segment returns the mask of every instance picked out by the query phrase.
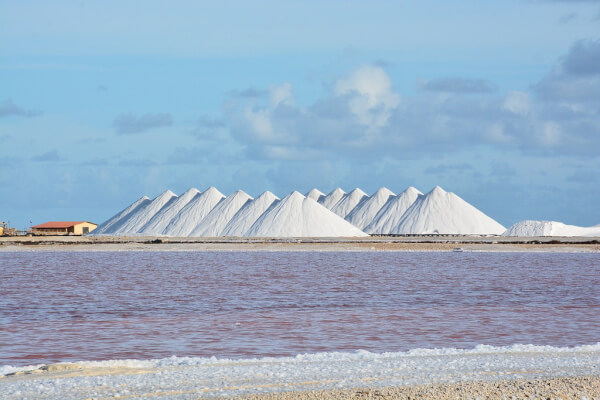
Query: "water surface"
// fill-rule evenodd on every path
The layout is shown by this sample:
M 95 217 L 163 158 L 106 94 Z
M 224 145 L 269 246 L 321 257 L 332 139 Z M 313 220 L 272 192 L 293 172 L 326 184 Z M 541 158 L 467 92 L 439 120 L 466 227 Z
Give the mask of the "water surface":
M 446 347 L 471 348 L 479 344 L 502 346 L 516 343 L 559 346 L 590 344 L 600 342 L 600 254 L 526 253 L 370 252 L 70 252 L 0 253 L 0 364 L 22 365 L 63 361 L 161 358 L 173 355 L 242 358 L 363 349 L 373 352 Z

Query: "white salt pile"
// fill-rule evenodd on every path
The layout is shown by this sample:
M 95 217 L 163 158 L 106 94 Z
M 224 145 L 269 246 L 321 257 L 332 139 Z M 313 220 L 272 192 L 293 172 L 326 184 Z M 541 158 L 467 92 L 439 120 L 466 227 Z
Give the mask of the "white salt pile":
M 134 235 L 166 204 L 177 198 L 176 194 L 169 190 L 167 190 L 148 203 L 128 215 L 125 220 L 113 233 L 119 235 Z
M 333 212 L 343 218 L 344 218 L 361 202 L 366 200 L 369 196 L 359 188 L 356 188 L 349 193 L 345 194 L 334 206 L 329 209 Z
M 364 201 L 359 204 L 347 215 L 345 219 L 362 230 L 371 223 L 378 212 L 390 199 L 396 196 L 393 192 L 383 186 L 375 193 Z
M 582 227 L 571 225 L 567 225 L 563 223 L 554 221 L 542 221 L 524 220 L 513 225 L 502 234 L 504 236 L 568 236 L 584 236 L 591 237 L 600 236 L 600 226 L 586 227 Z
M 226 197 L 214 187 L 210 187 L 199 196 L 196 197 L 185 206 L 168 224 L 163 231 L 161 235 L 172 236 L 189 236 L 190 234 L 214 207 Z
M 501 234 L 507 229 L 453 193 L 445 191 L 437 185 L 433 190 L 416 200 L 403 215 L 397 226 L 390 233 L 401 234 Z
M 324 198 L 319 201 L 320 205 L 321 204 L 328 209 L 331 210 L 346 193 L 340 188 L 338 187 L 331 192 Z
M 144 196 L 139 199 L 100 225 L 94 230 L 94 234 L 103 234 L 115 229 L 123 223 L 126 219 L 129 214 L 144 206 L 151 201 L 148 196 Z
M 306 194 L 307 199 L 308 198 L 310 198 L 318 202 L 320 202 L 324 200 L 326 196 L 326 195 L 317 189 L 315 187 Z
M 368 235 L 315 201 L 304 196 L 300 192 L 294 191 L 268 210 L 254 223 L 244 236 L 265 237 L 345 237 L 364 236 Z
M 149 236 L 154 235 L 160 235 L 172 219 L 195 197 L 202 193 L 196 188 L 191 188 L 172 202 L 165 206 L 158 212 L 140 229 L 138 233 Z
M 227 224 L 233 217 L 245 204 L 254 199 L 240 189 L 214 207 L 190 234 L 190 236 L 205 236 L 210 237 L 219 236 Z
M 369 233 L 392 234 L 502 234 L 505 228 L 454 194 L 437 187 L 425 196 L 412 186 L 397 196 L 384 186 L 370 197 L 358 188 L 347 194 L 338 187 L 326 196 L 316 188 L 309 191 L 306 197 L 296 191 L 280 201 L 273 193 L 267 191 L 255 200 L 240 189 L 227 198 L 215 188 L 211 187 L 202 193 L 193 188 L 178 196 L 169 190 L 151 200 L 144 196 L 101 225 L 91 235 L 204 236 L 273 236 L 277 237 L 308 236 L 312 237 L 365 236 L 363 229 Z
M 269 191 L 266 191 L 254 200 L 247 203 L 239 210 L 227 224 L 220 234 L 222 236 L 235 236 L 240 237 L 245 235 L 250 228 L 258 219 L 262 214 L 279 201 L 279 198 Z
M 377 213 L 369 224 L 363 230 L 368 233 L 373 234 L 384 234 L 391 233 L 394 228 L 398 225 L 403 215 L 410 206 L 416 201 L 418 197 L 424 195 L 419 190 L 413 187 L 409 187 L 397 196 L 391 197 Z

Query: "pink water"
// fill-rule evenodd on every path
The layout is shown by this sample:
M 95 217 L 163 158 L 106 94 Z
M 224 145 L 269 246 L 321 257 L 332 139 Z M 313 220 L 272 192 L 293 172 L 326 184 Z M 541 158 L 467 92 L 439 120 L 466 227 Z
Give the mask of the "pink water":
M 363 349 L 376 352 L 443 347 L 471 348 L 478 344 L 507 345 L 518 343 L 565 346 L 600 342 L 600 254 L 470 253 L 336 252 L 24 252 L 0 254 L 0 364 L 20 365 L 64 361 L 134 358 L 141 359 L 177 356 L 211 356 L 240 358 Z

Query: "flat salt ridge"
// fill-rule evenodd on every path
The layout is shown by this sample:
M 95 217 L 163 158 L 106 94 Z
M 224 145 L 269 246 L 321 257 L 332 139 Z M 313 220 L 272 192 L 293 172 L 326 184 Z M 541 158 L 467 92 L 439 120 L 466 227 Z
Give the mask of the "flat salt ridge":
M 600 343 L 573 347 L 557 347 L 520 344 L 500 347 L 481 345 L 469 350 L 450 348 L 416 349 L 405 352 L 373 353 L 366 351 L 301 354 L 294 357 L 273 357 L 242 359 L 187 357 L 175 357 L 147 360 L 82 361 L 74 364 L 82 368 L 81 375 L 56 377 L 51 374 L 42 373 L 4 377 L 0 379 L 2 398 L 8 400 L 38 397 L 40 392 L 50 399 L 67 399 L 126 396 L 142 397 L 151 395 L 166 399 L 195 399 L 201 396 L 214 397 L 297 390 L 338 389 L 360 387 L 385 387 L 482 380 L 493 381 L 505 379 L 592 375 L 600 375 Z M 38 365 L 23 367 L 0 366 L 1 375 L 40 369 Z M 99 376 L 86 376 L 85 369 L 106 368 L 107 374 Z M 145 370 L 134 374 L 118 373 L 111 375 L 118 368 Z
M 525 220 L 517 223 L 508 228 L 501 236 L 516 236 L 520 237 L 545 236 L 558 236 L 571 237 L 578 236 L 591 237 L 600 236 L 600 226 L 584 227 L 569 225 L 555 221 L 543 221 Z

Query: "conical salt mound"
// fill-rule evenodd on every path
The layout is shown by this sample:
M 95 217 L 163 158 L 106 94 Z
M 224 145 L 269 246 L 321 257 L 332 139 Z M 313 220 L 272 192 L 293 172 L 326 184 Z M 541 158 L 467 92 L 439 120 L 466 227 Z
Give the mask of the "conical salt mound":
M 366 200 L 369 196 L 359 188 L 356 188 L 349 193 L 344 195 L 330 210 L 344 219 L 357 205 Z
M 179 212 L 169 223 L 162 232 L 163 235 L 170 236 L 188 236 L 215 206 L 226 197 L 214 187 L 210 187 L 199 195 L 195 197 L 187 204 Z
M 199 196 L 201 192 L 195 188 L 191 188 L 184 193 L 172 202 L 167 205 L 156 214 L 140 229 L 139 233 L 143 235 L 152 236 L 161 235 L 162 232 L 171 221 L 185 205 L 189 203 L 194 197 Z
M 310 198 L 318 202 L 322 201 L 326 197 L 324 193 L 315 188 L 311 189 L 306 195 L 307 198 Z
M 453 193 L 445 191 L 437 185 L 432 191 L 417 199 L 404 214 L 398 225 L 391 233 L 401 234 L 501 234 L 507 229 Z
M 95 236 L 107 234 L 112 234 L 112 231 L 116 229 L 125 221 L 129 214 L 134 212 L 140 208 L 144 207 L 148 203 L 151 201 L 147 196 L 144 196 L 139 199 L 112 217 L 103 223 L 98 226 L 95 230 L 90 233 L 90 236 Z
M 373 221 L 374 218 L 377 213 L 391 198 L 395 197 L 395 193 L 384 187 L 382 187 L 370 197 L 358 205 L 347 215 L 345 219 L 362 230 Z
M 583 227 L 571 225 L 567 225 L 563 223 L 554 221 L 538 221 L 527 220 L 516 223 L 509 228 L 501 235 L 506 236 L 565 236 L 569 237 L 576 236 L 600 236 L 600 226 L 587 227 Z
M 388 234 L 392 232 L 392 229 L 396 227 L 406 210 L 416 201 L 418 197 L 423 195 L 420 191 L 413 187 L 409 187 L 400 194 L 394 197 L 391 197 L 388 201 L 377 213 L 370 224 L 363 230 L 370 234 Z
M 136 235 L 141 228 L 158 212 L 167 204 L 177 198 L 176 194 L 169 190 L 167 190 L 158 196 L 141 208 L 130 214 L 119 228 L 111 232 L 116 235 Z
M 252 226 L 245 235 L 255 237 L 346 237 L 367 236 L 364 232 L 330 211 L 325 207 L 295 191 L 283 199 L 264 213 Z
M 262 214 L 268 209 L 278 202 L 279 198 L 269 191 L 266 191 L 254 200 L 245 204 L 234 216 L 227 224 L 221 233 L 222 236 L 235 236 L 239 237 L 243 236 Z
M 326 208 L 331 210 L 346 193 L 340 188 L 338 187 L 328 194 L 326 197 L 319 201 L 319 203 L 326 207 Z
M 247 202 L 253 200 L 250 196 L 241 190 L 238 190 L 214 207 L 190 234 L 189 236 L 196 237 L 210 237 L 219 236 L 227 224 L 231 219 Z

